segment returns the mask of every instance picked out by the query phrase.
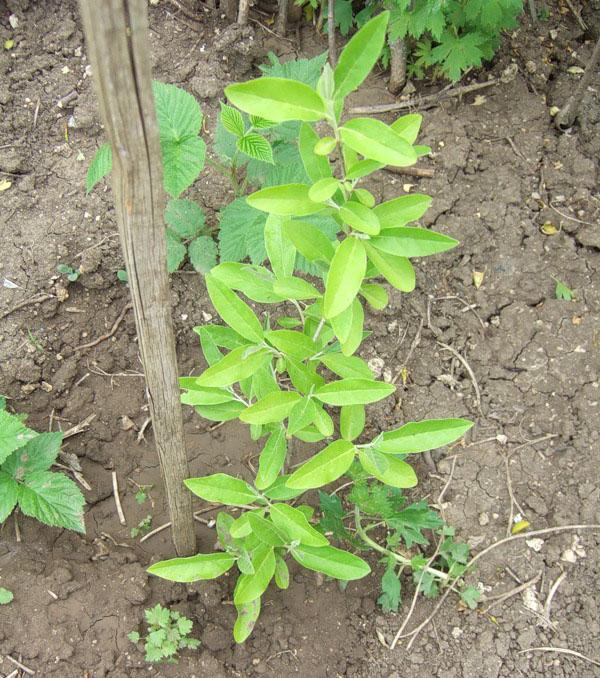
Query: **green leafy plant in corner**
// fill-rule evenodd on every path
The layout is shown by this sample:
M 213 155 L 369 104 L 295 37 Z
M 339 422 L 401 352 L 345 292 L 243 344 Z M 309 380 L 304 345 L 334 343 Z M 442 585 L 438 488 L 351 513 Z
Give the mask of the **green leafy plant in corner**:
M 341 121 L 345 96 L 357 89 L 377 62 L 387 34 L 389 13 L 372 18 L 347 44 L 334 71 L 326 63 L 315 86 L 284 77 L 269 76 L 226 87 L 229 104 L 249 116 L 268 119 L 277 124 L 296 124 L 297 146 L 308 181 L 265 186 L 246 197 L 246 204 L 264 217 L 262 243 L 270 266 L 223 261 L 206 275 L 207 294 L 226 325 L 207 325 L 196 328 L 208 368 L 198 376 L 181 378 L 182 400 L 206 419 L 219 422 L 237 419 L 249 426 L 251 438 L 262 443 L 256 475 L 251 481 L 221 473 L 186 480 L 187 488 L 202 500 L 242 509 L 241 515 L 220 511 L 215 522 L 220 551 L 156 562 L 148 572 L 172 581 L 187 583 L 217 578 L 236 567 L 238 573 L 233 599 L 238 615 L 232 632 L 237 643 L 245 641 L 259 617 L 262 596 L 273 579 L 281 590 L 289 586 L 289 558 L 308 569 L 346 582 L 368 576 L 371 565 L 351 551 L 365 549 L 382 550 L 404 568 L 431 576 L 430 586 L 450 580 L 452 563 L 448 557 L 443 570 L 400 555 L 397 543 L 375 548 L 369 526 L 362 528 L 363 512 L 378 516 L 379 504 L 369 512 L 359 497 L 354 497 L 355 532 L 349 540 L 342 508 L 337 504 L 319 530 L 313 521 L 314 510 L 301 496 L 359 470 L 367 478 L 376 480 L 394 503 L 395 535 L 417 544 L 427 526 L 439 527 L 439 521 L 421 504 L 406 507 L 396 491 L 414 487 L 418 479 L 410 461 L 413 455 L 451 443 L 464 435 L 473 424 L 463 419 L 436 419 L 408 423 L 359 442 L 365 427 L 366 406 L 393 395 L 395 385 L 376 380 L 367 363 L 355 354 L 366 336 L 364 302 L 379 311 L 388 305 L 388 293 L 382 279 L 404 294 L 414 290 L 415 274 L 410 258 L 432 255 L 456 247 L 457 241 L 443 234 L 409 225 L 421 217 L 431 202 L 427 195 L 411 194 L 380 203 L 359 181 L 386 166 L 410 167 L 430 149 L 415 144 L 422 116 L 405 115 L 390 125 L 366 117 Z M 313 454 L 290 473 L 287 468 L 295 439 L 318 446 Z M 313 266 L 314 276 L 311 280 L 295 275 L 298 255 Z M 333 242 L 314 223 L 315 218 L 333 221 L 337 232 Z M 246 300 L 277 307 L 260 319 Z M 330 158 L 334 152 L 341 160 L 335 171 Z M 321 137 L 314 127 L 317 122 L 328 128 Z M 331 540 L 350 543 L 346 550 L 333 545 Z M 390 608 L 397 596 L 387 586 Z M 410 521 L 405 514 L 410 508 L 417 517 Z
M 151 529 L 153 520 L 152 515 L 148 514 L 139 522 L 137 526 L 131 528 L 130 533 L 131 538 L 134 539 L 138 537 L 148 533 Z M 139 492 L 136 496 L 136 502 L 138 497 Z
M 34 518 L 47 525 L 71 529 L 81 533 L 85 532 L 83 516 L 84 498 L 77 486 L 72 480 L 63 474 L 49 471 L 59 453 L 63 436 L 62 432 L 50 433 L 38 433 L 26 426 L 21 416 L 9 413 L 3 406 L 0 410 L 0 523 L 4 522 L 17 506 L 24 515 Z
M 574 296 L 574 291 L 568 287 L 565 283 L 556 278 L 554 278 L 556 284 L 555 289 L 555 296 L 557 300 L 573 301 Z
M 73 282 L 77 281 L 81 274 L 81 271 L 77 269 L 73 269 L 71 266 L 64 264 L 59 264 L 57 266 L 57 270 L 61 275 L 66 275 L 69 282 Z
M 139 632 L 133 631 L 128 634 L 129 640 L 135 644 L 143 642 L 145 651 L 145 659 L 149 662 L 157 662 L 166 661 L 170 663 L 177 663 L 179 652 L 185 648 L 196 649 L 200 644 L 200 640 L 188 637 L 193 627 L 193 622 L 178 612 L 157 604 L 155 607 L 145 610 L 145 617 L 148 627 L 147 636 L 141 636 Z

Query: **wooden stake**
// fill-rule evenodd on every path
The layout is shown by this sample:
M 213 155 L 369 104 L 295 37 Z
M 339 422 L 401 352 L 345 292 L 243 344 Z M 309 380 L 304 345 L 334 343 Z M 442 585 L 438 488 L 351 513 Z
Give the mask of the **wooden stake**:
M 179 398 L 178 377 L 171 313 L 171 296 L 166 264 L 165 227 L 163 221 L 164 195 L 158 131 L 151 85 L 150 52 L 147 37 L 147 0 L 79 0 L 88 54 L 92 66 L 98 99 L 107 134 L 113 149 L 113 191 L 120 237 L 129 280 L 140 350 L 146 379 L 156 447 L 166 488 L 174 545 L 179 556 L 195 553 L 195 537 L 190 494 L 182 481 L 189 476 Z

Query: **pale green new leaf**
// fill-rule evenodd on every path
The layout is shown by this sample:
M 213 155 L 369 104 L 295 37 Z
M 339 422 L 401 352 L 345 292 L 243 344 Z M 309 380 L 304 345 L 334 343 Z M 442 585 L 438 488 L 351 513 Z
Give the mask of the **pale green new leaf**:
M 268 213 L 283 216 L 303 216 L 315 213 L 323 209 L 323 205 L 313 201 L 309 198 L 309 187 L 304 184 L 286 184 L 264 188 L 247 196 L 246 201 L 251 207 Z
M 383 483 L 390 486 L 404 489 L 413 487 L 417 485 L 418 480 L 413 468 L 405 462 L 393 456 L 385 456 L 373 449 L 365 448 L 359 450 L 359 459 L 362 466 L 366 472 L 372 475 Z
M 274 483 L 283 467 L 286 458 L 287 450 L 287 445 L 284 427 L 279 427 L 270 435 L 259 457 L 259 467 L 255 482 L 256 487 L 261 490 L 268 488 Z
M 361 286 L 360 293 L 367 301 L 371 307 L 377 310 L 382 310 L 389 304 L 389 297 L 385 288 L 378 284 L 374 283 L 365 283 Z
M 89 194 L 93 188 L 99 181 L 110 173 L 112 169 L 112 150 L 110 144 L 106 143 L 100 146 L 97 150 L 87 171 L 86 178 L 86 193 Z
M 377 236 L 380 231 L 380 226 L 379 221 L 375 212 L 359 202 L 352 201 L 348 201 L 340 208 L 339 215 L 343 221 L 354 229 L 372 236 Z
M 237 141 L 237 147 L 241 152 L 254 159 L 271 164 L 274 164 L 273 155 L 273 150 L 268 140 L 260 134 L 250 132 L 247 133 Z
M 369 564 L 355 555 L 331 546 L 315 547 L 302 544 L 291 551 L 293 558 L 305 568 L 322 573 L 328 576 L 345 581 L 360 579 L 369 574 L 371 570 Z
M 269 394 L 257 402 L 240 413 L 239 419 L 246 423 L 261 425 L 280 422 L 284 420 L 289 414 L 294 405 L 301 397 L 298 393 L 291 391 L 277 391 Z
M 271 271 L 262 266 L 232 262 L 222 262 L 211 270 L 211 275 L 221 281 L 229 288 L 240 291 L 248 298 L 260 303 L 273 303 L 282 301 L 287 297 L 277 293 L 274 288 L 276 280 Z
M 313 546 L 324 546 L 329 543 L 326 538 L 309 524 L 304 514 L 299 510 L 287 504 L 273 504 L 270 508 L 270 512 L 271 518 L 276 527 L 282 531 L 291 541 L 297 540 L 302 544 Z
M 462 419 L 433 419 L 417 422 L 410 422 L 397 429 L 385 432 L 381 441 L 376 446 L 379 451 L 392 454 L 400 454 L 417 453 L 434 449 L 447 445 L 462 437 L 474 424 L 470 421 Z
M 291 220 L 285 223 L 284 228 L 286 234 L 299 252 L 309 261 L 317 261 L 330 262 L 334 255 L 334 249 L 332 243 L 322 231 L 311 223 L 302 221 Z
M 379 236 L 371 239 L 370 244 L 385 253 L 408 258 L 426 256 L 446 251 L 455 247 L 459 244 L 457 240 L 442 234 L 422 228 L 414 227 L 401 227 L 382 231 Z
M 362 241 L 356 238 L 348 237 L 341 242 L 334 255 L 327 278 L 323 309 L 323 316 L 329 319 L 342 313 L 352 302 L 356 296 L 364 278 L 367 263 L 365 249 Z
M 265 226 L 264 234 L 266 251 L 273 271 L 277 278 L 287 278 L 293 275 L 296 256 L 296 250 L 294 246 L 287 236 L 283 226 L 283 219 L 272 214 L 269 214 Z
M 277 122 L 292 120 L 315 122 L 324 118 L 326 114 L 325 103 L 318 93 L 310 87 L 300 82 L 283 78 L 262 77 L 257 79 L 231 85 L 225 88 L 225 93 L 228 99 L 238 108 L 250 114 L 259 116 Z
M 46 471 L 36 471 L 25 476 L 21 485 L 18 503 L 22 513 L 48 525 L 58 527 L 62 527 L 84 533 L 85 529 L 83 518 L 84 497 L 74 482 L 63 474 Z
M 240 505 L 252 504 L 258 499 L 257 494 L 250 485 L 241 479 L 222 473 L 218 473 L 212 475 L 201 477 L 185 479 L 184 483 L 189 490 L 197 496 L 207 501 L 221 504 Z
M 349 405 L 341 408 L 340 415 L 340 432 L 344 440 L 353 441 L 363 432 L 365 424 L 365 409 L 364 405 Z
M 327 353 L 319 358 L 326 367 L 339 376 L 345 379 L 373 379 L 373 373 L 366 362 L 361 358 L 354 356 L 345 356 L 339 353 Z
M 242 137 L 245 132 L 245 126 L 243 118 L 240 112 L 236 109 L 222 102 L 221 101 L 220 121 L 224 128 L 229 132 L 237 137 Z
M 383 252 L 375 248 L 369 242 L 365 242 L 365 247 L 368 257 L 378 271 L 393 287 L 407 293 L 414 290 L 416 282 L 414 269 L 408 259 Z
M 211 405 L 195 405 L 195 409 L 200 416 L 211 421 L 218 421 L 220 422 L 229 421 L 237 418 L 246 406 L 241 402 L 237 400 L 221 404 Z
M 282 329 L 267 331 L 264 336 L 267 341 L 281 352 L 298 360 L 303 360 L 317 353 L 319 349 L 312 338 L 300 332 L 293 330 Z
M 189 583 L 194 581 L 215 579 L 229 570 L 235 562 L 235 558 L 228 553 L 215 552 L 206 554 L 198 554 L 190 557 L 176 558 L 157 562 L 146 569 L 149 573 L 170 581 Z
M 332 177 L 327 177 L 318 180 L 310 187 L 308 195 L 310 199 L 316 202 L 327 202 L 336 192 L 339 188 L 340 182 L 336 179 Z
M 274 281 L 273 285 L 273 289 L 276 294 L 286 299 L 303 300 L 318 298 L 322 295 L 317 288 L 307 281 L 301 278 L 295 277 L 285 277 Z
M 266 349 L 250 350 L 250 347 L 242 346 L 232 351 L 206 370 L 196 379 L 199 386 L 220 387 L 229 386 L 234 383 L 250 377 L 266 363 L 271 360 L 272 354 Z
M 205 277 L 208 293 L 215 308 L 219 314 L 228 325 L 242 336 L 253 342 L 258 342 L 262 341 L 264 333 L 260 322 L 250 307 L 241 300 L 237 295 L 218 279 L 209 274 Z
M 199 405 L 217 405 L 233 401 L 235 397 L 230 391 L 220 388 L 213 388 L 199 387 L 193 384 L 190 389 L 181 395 L 181 400 L 182 404 L 194 406 Z M 194 378 L 180 378 L 180 387 L 186 388 L 187 380 L 190 379 L 195 382 Z
M 359 87 L 371 71 L 380 57 L 384 45 L 389 16 L 389 12 L 385 11 L 378 15 L 363 26 L 349 41 L 341 53 L 334 73 L 335 91 L 336 97 L 344 97 Z
M 355 449 L 351 442 L 344 440 L 337 440 L 326 447 L 301 466 L 291 475 L 286 484 L 292 489 L 312 489 L 324 486 L 340 477 L 348 470 L 352 463 L 355 455 Z
M 302 429 L 308 427 L 313 421 L 315 417 L 315 405 L 313 400 L 307 396 L 306 396 L 296 403 L 290 412 L 289 416 L 287 429 L 289 436 L 292 436 Z
M 249 603 L 259 598 L 267 588 L 275 572 L 275 557 L 273 547 L 265 544 L 260 544 L 255 550 L 253 555 L 252 562 L 255 571 L 253 575 L 242 574 L 238 579 L 234 592 L 234 602 L 237 606 Z
M 370 118 L 355 118 L 346 122 L 339 130 L 342 141 L 355 151 L 368 159 L 394 166 L 408 166 L 416 163 L 417 159 L 416 153 L 411 145 L 384 123 L 378 120 Z
M 427 210 L 431 204 L 432 200 L 430 196 L 415 193 L 399 197 L 375 206 L 374 211 L 379 220 L 382 230 L 403 227 L 408 223 L 420 219 Z
M 300 129 L 298 141 L 298 146 L 300 154 L 306 173 L 311 181 L 315 182 L 321 179 L 331 177 L 332 171 L 329 161 L 326 156 L 314 153 L 315 146 L 319 141 L 319 137 L 311 125 L 307 123 L 303 123 Z
M 393 130 L 403 138 L 410 144 L 413 144 L 417 138 L 422 122 L 422 115 L 418 114 L 409 114 L 397 118 L 390 126 Z
M 284 590 L 288 588 L 290 579 L 289 570 L 285 562 L 282 557 L 276 554 L 276 567 L 274 576 L 276 584 L 280 589 Z
M 322 402 L 329 405 L 338 406 L 367 404 L 376 402 L 389 396 L 395 391 L 395 386 L 384 382 L 366 379 L 341 379 L 343 380 L 329 382 L 319 388 L 314 392 L 314 396 Z
M 285 541 L 280 534 L 271 521 L 262 517 L 255 512 L 248 512 L 248 522 L 252 531 L 262 543 L 270 546 L 281 547 L 285 545 Z

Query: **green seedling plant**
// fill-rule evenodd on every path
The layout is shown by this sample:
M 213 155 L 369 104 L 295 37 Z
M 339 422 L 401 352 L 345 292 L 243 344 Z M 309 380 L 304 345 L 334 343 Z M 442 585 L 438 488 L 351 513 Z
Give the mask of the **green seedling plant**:
M 57 271 L 61 274 L 66 276 L 69 282 L 73 282 L 77 281 L 81 274 L 81 271 L 77 269 L 73 269 L 71 266 L 64 264 L 58 264 L 57 267 Z
M 151 514 L 148 514 L 139 522 L 137 526 L 131 528 L 130 533 L 131 538 L 134 539 L 138 537 L 138 536 L 142 536 L 148 533 L 152 527 L 153 518 Z M 137 500 L 137 493 L 136 495 L 136 502 Z
M 368 576 L 371 566 L 360 556 L 332 545 L 329 532 L 313 525 L 313 508 L 301 498 L 306 492 L 319 489 L 357 470 L 391 491 L 415 487 L 418 479 L 409 461 L 414 454 L 444 446 L 462 437 L 473 424 L 463 419 L 436 419 L 408 423 L 364 440 L 365 406 L 393 395 L 395 385 L 376 380 L 368 364 L 355 354 L 369 332 L 364 327 L 364 301 L 379 311 L 388 305 L 388 294 L 381 279 L 405 294 L 415 287 L 415 271 L 409 259 L 443 252 L 457 246 L 456 239 L 408 224 L 419 219 L 430 205 L 430 197 L 413 193 L 379 204 L 359 181 L 387 165 L 402 167 L 413 165 L 430 149 L 415 144 L 422 116 L 408 114 L 389 125 L 366 117 L 341 121 L 345 97 L 358 88 L 376 63 L 387 35 L 389 15 L 386 11 L 368 22 L 347 44 L 334 71 L 325 63 L 315 88 L 293 79 L 269 76 L 226 87 L 227 104 L 249 115 L 279 123 L 298 122 L 298 148 L 308 181 L 264 187 L 245 198 L 251 208 L 266 215 L 263 236 L 269 266 L 224 261 L 206 275 L 207 294 L 226 325 L 211 324 L 196 328 L 208 367 L 199 377 L 181 377 L 182 401 L 208 420 L 220 422 L 237 419 L 249 426 L 252 439 L 263 442 L 256 475 L 252 482 L 223 473 L 186 480 L 188 489 L 203 500 L 243 509 L 237 518 L 224 510 L 217 515 L 216 527 L 220 551 L 156 562 L 148 572 L 172 581 L 185 583 L 217 578 L 235 567 L 238 572 L 233 598 L 238 615 L 232 632 L 237 643 L 246 640 L 260 614 L 262 596 L 273 579 L 281 590 L 289 586 L 288 560 L 345 582 Z M 441 587 L 454 579 L 449 559 L 443 569 L 402 555 L 393 543 L 383 548 L 405 569 L 429 574 Z M 362 528 L 361 504 L 355 502 L 356 540 L 351 549 L 372 548 L 371 526 Z M 292 470 L 288 464 L 296 440 L 318 446 L 316 453 Z M 317 215 L 335 222 L 338 236 L 333 242 L 308 219 Z M 241 295 L 252 301 L 285 309 L 284 314 L 267 312 L 261 320 Z M 294 274 L 300 257 L 314 266 L 313 282 Z
M 567 286 L 567 285 L 557 278 L 553 278 L 556 284 L 555 287 L 555 296 L 557 300 L 573 301 L 575 292 Z
M 139 632 L 133 631 L 128 634 L 129 640 L 135 644 L 143 642 L 146 661 L 155 663 L 165 661 L 169 663 L 177 663 L 179 652 L 184 649 L 196 649 L 200 644 L 200 640 L 188 637 L 193 627 L 193 622 L 178 612 L 157 604 L 155 607 L 145 610 L 145 617 L 148 627 L 147 636 L 141 636 Z
M 85 532 L 83 514 L 84 498 L 74 481 L 61 473 L 55 473 L 50 470 L 60 451 L 63 436 L 62 432 L 38 433 L 25 425 L 23 417 L 6 411 L 3 400 L 0 404 L 0 524 L 6 520 L 17 506 L 23 514 L 50 526 L 71 529 L 81 533 Z
M 9 604 L 13 601 L 14 597 L 12 591 L 3 587 L 0 587 L 0 605 L 5 605 Z

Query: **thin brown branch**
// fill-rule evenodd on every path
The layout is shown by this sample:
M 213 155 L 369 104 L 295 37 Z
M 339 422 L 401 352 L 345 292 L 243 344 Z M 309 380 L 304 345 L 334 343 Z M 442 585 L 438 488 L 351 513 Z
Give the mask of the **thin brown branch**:
M 124 307 L 109 332 L 88 343 L 78 346 L 73 351 L 80 351 L 89 348 L 91 348 L 108 339 L 114 335 L 118 329 L 125 316 L 127 312 L 133 308 L 132 302 L 128 302 Z

